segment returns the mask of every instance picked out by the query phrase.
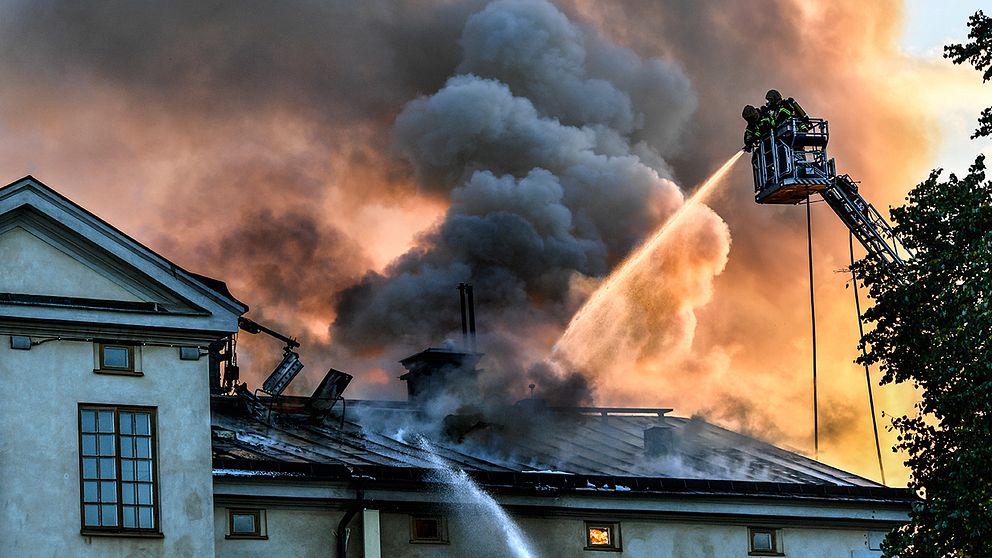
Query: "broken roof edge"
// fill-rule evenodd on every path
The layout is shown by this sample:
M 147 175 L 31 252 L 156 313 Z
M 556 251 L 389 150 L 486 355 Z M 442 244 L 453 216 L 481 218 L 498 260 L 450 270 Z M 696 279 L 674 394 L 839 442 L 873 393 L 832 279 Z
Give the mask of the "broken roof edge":
M 908 506 L 920 499 L 908 488 L 750 481 L 574 474 L 563 475 L 555 472 L 537 471 L 506 472 L 470 470 L 465 473 L 489 491 L 500 493 L 568 493 L 588 495 L 612 494 L 656 496 L 672 495 L 730 497 L 740 496 L 824 502 L 850 501 L 901 506 Z M 256 480 L 331 481 L 360 483 L 364 486 L 429 486 L 442 484 L 434 478 L 436 469 L 408 467 L 366 466 L 348 466 L 341 464 L 304 463 L 228 458 L 215 458 L 213 462 L 214 478 L 236 478 Z

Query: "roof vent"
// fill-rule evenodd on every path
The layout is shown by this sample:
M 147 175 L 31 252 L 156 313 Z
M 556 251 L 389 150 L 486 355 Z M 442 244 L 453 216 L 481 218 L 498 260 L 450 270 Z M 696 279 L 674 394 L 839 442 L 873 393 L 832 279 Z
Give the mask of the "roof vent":
M 665 425 L 649 427 L 644 430 L 644 450 L 646 455 L 654 457 L 668 454 L 674 451 L 676 442 L 674 429 L 671 426 Z
M 424 401 L 434 399 L 443 394 L 451 396 L 462 402 L 473 402 L 479 398 L 478 376 L 480 371 L 476 366 L 483 354 L 477 352 L 476 329 L 473 287 L 466 283 L 459 283 L 457 287 L 460 293 L 462 341 L 461 348 L 447 341 L 443 347 L 430 348 L 401 360 L 401 365 L 409 371 L 399 378 L 407 383 L 409 401 Z

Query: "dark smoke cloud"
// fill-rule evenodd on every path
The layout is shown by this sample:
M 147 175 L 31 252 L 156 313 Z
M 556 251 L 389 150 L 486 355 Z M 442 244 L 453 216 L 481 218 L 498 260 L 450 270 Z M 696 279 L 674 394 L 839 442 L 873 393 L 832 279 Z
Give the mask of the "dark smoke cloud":
M 372 115 L 392 115 L 397 107 L 421 90 L 436 88 L 449 74 L 456 61 L 456 52 L 447 47 L 456 41 L 466 16 L 479 8 L 480 2 L 319 2 L 300 0 L 279 3 L 251 0 L 236 3 L 213 1 L 184 1 L 163 3 L 103 2 L 95 4 L 41 0 L 9 3 L 5 6 L 3 54 L 6 66 L 16 68 L 21 76 L 63 82 L 68 77 L 99 79 L 126 88 L 129 94 L 181 110 L 229 115 L 276 106 L 293 113 L 305 113 L 325 120 L 324 124 L 363 122 Z
M 497 79 L 508 85 L 514 94 L 529 99 L 542 115 L 554 117 L 568 126 L 603 126 L 636 142 L 644 140 L 651 149 L 666 151 L 678 136 L 696 107 L 696 94 L 678 64 L 656 58 L 644 59 L 629 49 L 615 45 L 590 28 L 583 30 L 556 9 L 536 9 L 524 2 L 504 2 L 492 5 L 469 19 L 462 35 L 463 58 L 458 67 L 459 72 Z
M 486 349 L 498 363 L 507 384 L 501 390 L 521 394 L 524 375 L 509 374 L 544 356 L 531 353 L 521 334 L 531 328 L 561 325 L 573 311 L 571 285 L 577 277 L 602 277 L 666 215 L 682 203 L 681 191 L 666 177 L 662 158 L 650 143 L 633 144 L 633 134 L 643 129 L 645 116 L 624 86 L 645 98 L 644 88 L 671 85 L 675 91 L 659 91 L 659 95 L 681 103 L 668 122 L 677 127 L 695 104 L 689 85 L 676 66 L 658 61 L 644 61 L 576 26 L 551 4 L 542 2 L 498 1 L 468 19 L 461 40 L 464 53 L 458 72 L 437 93 L 411 101 L 397 117 L 394 135 L 397 151 L 411 163 L 421 189 L 450 196 L 451 203 L 442 223 L 419 239 L 417 246 L 380 273 L 367 275 L 360 284 L 342 293 L 334 328 L 335 339 L 359 351 L 396 350 L 396 339 L 426 345 L 455 330 L 457 315 L 430 311 L 452 299 L 451 287 L 464 280 L 475 284 L 487 334 Z M 597 53 L 597 60 L 614 59 L 621 61 L 597 77 L 590 76 L 585 60 L 589 49 Z M 543 384 L 551 383 L 547 372 L 534 368 Z M 589 396 L 574 392 L 579 401 Z M 643 136 L 659 135 L 653 129 Z

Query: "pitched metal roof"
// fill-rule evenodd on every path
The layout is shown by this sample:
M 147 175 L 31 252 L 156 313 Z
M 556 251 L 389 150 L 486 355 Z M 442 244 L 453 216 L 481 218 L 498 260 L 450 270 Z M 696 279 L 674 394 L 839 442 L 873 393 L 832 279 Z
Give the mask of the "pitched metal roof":
M 668 409 L 620 409 L 614 408 L 540 409 L 528 421 L 526 406 L 514 406 L 501 418 L 460 417 L 429 435 L 434 453 L 457 468 L 477 474 L 539 474 L 543 477 L 572 475 L 634 479 L 684 479 L 824 486 L 878 488 L 878 483 L 701 420 L 666 416 Z M 272 413 L 260 402 L 247 397 L 215 397 L 213 408 L 213 449 L 216 468 L 224 470 L 224 464 L 237 463 L 240 468 L 266 470 L 330 471 L 337 467 L 344 471 L 378 470 L 419 471 L 436 468 L 428 449 L 414 433 L 423 425 L 419 407 L 402 402 L 348 401 L 343 420 L 339 412 L 323 421 L 314 421 L 302 413 L 304 398 L 281 397 Z M 669 444 L 653 455 L 645 451 L 645 429 L 663 427 Z

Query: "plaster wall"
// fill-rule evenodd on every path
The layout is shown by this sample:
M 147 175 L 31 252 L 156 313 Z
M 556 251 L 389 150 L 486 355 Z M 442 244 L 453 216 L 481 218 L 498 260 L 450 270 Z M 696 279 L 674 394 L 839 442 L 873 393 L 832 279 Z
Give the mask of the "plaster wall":
M 636 557 L 697 558 L 738 558 L 748 555 L 748 524 L 696 523 L 682 523 L 670 520 L 624 520 L 620 522 L 622 552 L 584 550 L 584 520 L 611 520 L 591 515 L 587 518 L 550 518 L 524 517 L 518 518 L 519 525 L 531 543 L 535 556 L 562 558 L 616 558 L 622 556 Z M 485 518 L 469 513 L 448 516 L 449 544 L 413 544 L 409 542 L 409 514 L 382 513 L 382 556 L 401 558 L 436 558 L 474 556 L 510 556 L 501 533 Z M 870 552 L 868 545 L 869 529 L 789 527 L 783 524 L 780 531 L 785 555 L 800 558 L 852 558 L 852 551 L 862 552 L 856 556 L 868 557 L 881 556 L 879 552 Z
M 142 300 L 103 275 L 97 270 L 70 256 L 20 226 L 0 234 L 0 261 L 5 262 L 0 268 L 0 292 L 58 296 L 72 296 L 99 299 L 137 301 Z
M 248 504 L 217 506 L 214 511 L 214 528 L 217 558 L 269 558 L 279 556 L 299 558 L 324 558 L 335 555 L 337 541 L 334 533 L 345 511 L 316 508 L 295 508 L 263 506 Z M 227 539 L 229 529 L 228 508 L 265 509 L 267 540 L 249 539 Z M 361 512 L 350 523 L 348 557 L 362 557 Z
M 210 557 L 214 555 L 212 472 L 207 359 L 180 361 L 178 348 L 146 346 L 137 349 L 142 377 L 96 374 L 94 343 L 77 341 L 50 341 L 27 350 L 11 350 L 8 336 L 0 334 L 0 374 L 6 393 L 0 400 L 0 520 L 0 556 L 123 557 L 127 556 Z M 78 407 L 79 403 L 150 406 L 157 408 L 157 455 L 162 539 L 81 536 Z

